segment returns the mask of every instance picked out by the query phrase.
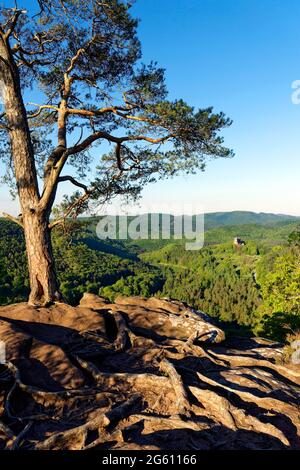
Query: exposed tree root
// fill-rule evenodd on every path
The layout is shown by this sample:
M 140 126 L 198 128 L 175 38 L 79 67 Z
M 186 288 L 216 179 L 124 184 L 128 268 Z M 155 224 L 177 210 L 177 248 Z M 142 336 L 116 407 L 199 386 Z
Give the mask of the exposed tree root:
M 140 396 L 133 396 L 128 401 L 121 404 L 117 407 L 111 410 L 110 413 L 104 413 L 97 416 L 92 420 L 82 425 L 68 431 L 58 433 L 53 435 L 42 443 L 37 444 L 35 447 L 36 450 L 53 450 L 64 449 L 66 442 L 69 450 L 80 450 L 88 446 L 86 443 L 89 433 L 95 432 L 98 436 L 97 439 L 101 439 L 99 436 L 103 429 L 107 428 L 110 423 L 115 420 L 119 420 L 126 417 L 127 414 L 136 403 L 140 400 Z
M 25 304 L 0 308 L 0 338 L 6 345 L 8 362 L 0 369 L 0 447 L 8 450 L 27 449 L 53 449 L 85 450 L 102 448 L 119 449 L 280 449 L 288 448 L 300 449 L 300 370 L 293 367 L 277 365 L 272 358 L 281 354 L 280 346 L 252 339 L 247 345 L 241 340 L 239 347 L 226 346 L 223 332 L 212 324 L 208 317 L 179 302 L 166 300 L 133 298 L 117 300 L 116 304 L 109 304 L 102 299 L 86 294 L 79 307 L 73 308 L 61 304 L 33 310 Z M 213 345 L 222 341 L 222 345 Z
M 189 416 L 190 412 L 189 410 L 190 406 L 186 392 L 181 378 L 179 374 L 174 367 L 168 360 L 164 359 L 159 363 L 159 369 L 163 372 L 169 377 L 174 388 L 175 393 L 176 397 L 176 406 L 178 409 L 178 415 L 184 415 Z

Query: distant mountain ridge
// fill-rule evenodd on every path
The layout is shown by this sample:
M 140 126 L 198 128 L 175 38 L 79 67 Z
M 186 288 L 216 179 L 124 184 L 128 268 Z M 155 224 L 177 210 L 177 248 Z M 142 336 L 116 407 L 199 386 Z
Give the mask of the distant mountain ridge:
M 220 212 L 206 213 L 204 217 L 206 229 L 220 227 L 226 225 L 239 225 L 254 224 L 265 225 L 274 224 L 282 222 L 296 222 L 298 219 L 300 222 L 300 217 L 296 216 L 281 214 L 268 213 L 260 212 L 259 213 L 248 211 L 233 211 L 229 212 Z
M 259 212 L 260 213 L 249 211 L 231 211 L 227 212 L 213 212 L 204 214 L 204 225 L 205 231 L 212 229 L 230 226 L 261 225 L 259 226 L 265 225 L 270 226 L 279 224 L 294 223 L 298 221 L 300 222 L 300 216 L 296 216 L 284 214 L 279 214 Z M 159 227 L 162 228 L 162 215 L 166 216 L 170 215 L 170 221 L 171 233 L 174 226 L 174 220 L 183 216 L 181 215 L 171 215 L 167 213 L 159 213 Z M 137 216 L 145 217 L 148 216 L 148 222 L 150 227 L 150 219 L 151 213 L 135 214 L 131 214 L 127 216 L 128 223 Z M 92 217 L 91 220 L 95 223 L 105 215 L 97 217 Z M 191 216 L 184 216 L 193 219 L 193 227 L 195 227 L 196 215 Z M 118 216 L 121 219 L 125 217 L 123 213 Z

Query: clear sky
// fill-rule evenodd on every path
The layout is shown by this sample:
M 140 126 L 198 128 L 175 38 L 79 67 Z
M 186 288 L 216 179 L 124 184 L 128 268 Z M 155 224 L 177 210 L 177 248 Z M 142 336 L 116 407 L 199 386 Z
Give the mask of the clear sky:
M 149 186 L 143 191 L 142 208 L 147 208 L 149 204 L 170 201 L 179 207 L 184 203 L 202 204 L 206 212 L 216 211 L 249 210 L 300 215 L 300 106 L 292 103 L 292 82 L 300 78 L 300 0 L 138 0 L 132 11 L 140 18 L 139 34 L 143 47 L 143 61 L 155 60 L 166 69 L 167 82 L 171 98 L 182 98 L 196 107 L 214 106 L 216 111 L 222 110 L 235 121 L 231 128 L 224 132 L 226 145 L 233 148 L 236 155 L 232 160 L 216 160 L 208 162 L 206 171 L 190 177 L 179 177 Z M 10 200 L 7 189 L 0 188 L 0 210 L 18 209 Z

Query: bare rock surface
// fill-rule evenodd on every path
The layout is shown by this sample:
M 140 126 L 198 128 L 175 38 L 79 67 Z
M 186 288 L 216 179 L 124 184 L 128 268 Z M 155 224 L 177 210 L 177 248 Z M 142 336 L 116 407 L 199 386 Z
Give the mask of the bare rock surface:
M 224 340 L 225 336 L 223 331 L 211 323 L 210 317 L 199 311 L 193 310 L 182 302 L 171 300 L 161 299 L 153 297 L 148 299 L 137 297 L 118 297 L 115 302 L 110 308 L 113 312 L 120 311 L 125 316 L 127 323 L 132 331 L 145 336 L 151 337 L 156 336 L 157 339 L 171 338 L 183 340 L 217 343 Z
M 144 449 L 180 450 L 247 449 L 300 449 L 300 367 L 280 365 L 282 346 L 262 338 L 225 338 L 224 332 L 204 313 L 193 310 L 183 303 L 166 299 L 130 297 L 117 299 L 113 304 L 92 294 L 85 294 L 78 307 L 56 304 L 47 308 L 33 308 L 24 303 L 0 307 L 0 339 L 6 345 L 6 362 L 0 366 L 0 449 Z

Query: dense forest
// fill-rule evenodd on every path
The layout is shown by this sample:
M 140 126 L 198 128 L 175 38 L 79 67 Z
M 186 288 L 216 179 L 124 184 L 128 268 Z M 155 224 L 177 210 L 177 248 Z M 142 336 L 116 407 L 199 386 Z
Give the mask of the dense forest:
M 298 221 L 287 218 L 277 220 L 276 216 L 256 221 L 250 216 L 250 223 L 238 224 L 240 220 L 248 222 L 249 217 L 222 217 L 218 214 L 215 219 L 211 219 L 205 234 L 205 247 L 199 251 L 185 251 L 183 240 L 143 240 L 127 241 L 99 240 L 96 236 L 94 219 L 81 219 L 53 232 L 53 243 L 56 265 L 63 295 L 69 303 L 76 305 L 84 292 L 92 292 L 113 300 L 118 295 L 139 295 L 147 297 L 154 295 L 182 300 L 214 317 L 227 328 L 237 328 L 243 334 L 256 334 L 276 339 L 284 340 L 289 333 L 297 331 L 300 327 L 300 236 L 298 230 Z M 22 229 L 10 221 L 0 220 L 0 305 L 27 300 L 29 291 L 28 275 Z M 245 246 L 235 247 L 232 242 L 237 233 L 246 241 Z M 232 226 L 225 222 L 229 219 L 233 221 Z

